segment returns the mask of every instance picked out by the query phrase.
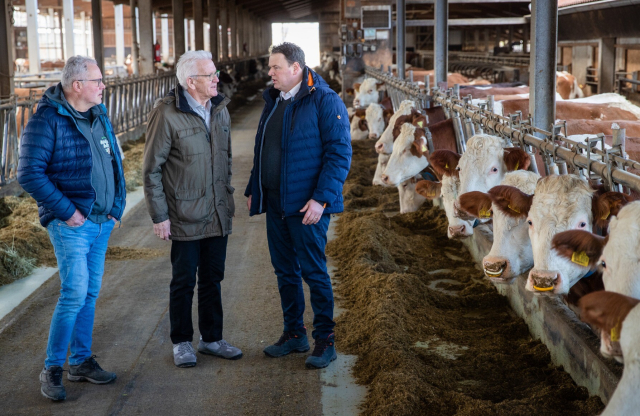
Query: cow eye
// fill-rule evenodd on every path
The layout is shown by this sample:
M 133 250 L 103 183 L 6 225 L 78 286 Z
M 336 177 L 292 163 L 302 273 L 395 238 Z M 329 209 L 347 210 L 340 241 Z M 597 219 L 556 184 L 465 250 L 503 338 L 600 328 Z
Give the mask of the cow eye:
M 587 224 L 585 223 L 587 222 L 580 222 L 579 227 L 580 228 L 585 228 Z
M 456 171 L 460 171 L 461 170 L 460 167 L 456 167 L 455 169 Z
M 496 172 L 498 172 L 498 168 L 496 167 L 494 167 L 490 170 L 495 173 Z
M 527 222 L 529 226 L 532 226 L 533 225 L 531 220 L 528 220 Z
M 601 262 L 601 266 L 606 269 L 606 263 L 603 259 Z

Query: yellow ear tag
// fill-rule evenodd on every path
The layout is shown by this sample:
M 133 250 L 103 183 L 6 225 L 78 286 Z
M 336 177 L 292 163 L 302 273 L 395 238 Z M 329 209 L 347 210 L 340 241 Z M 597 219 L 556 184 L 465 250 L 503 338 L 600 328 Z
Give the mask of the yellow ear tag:
M 611 329 L 610 333 L 610 337 L 612 342 L 618 342 L 620 339 L 620 324 L 617 325 Z
M 423 144 L 421 148 L 422 153 L 423 152 L 427 152 L 428 150 L 426 146 L 426 145 Z
M 519 161 L 517 161 L 516 165 L 514 170 L 518 170 L 519 166 Z
M 586 254 L 585 252 L 575 252 L 572 254 L 571 261 L 573 262 L 584 267 L 588 267 L 589 263 L 589 258 Z
M 418 125 L 421 129 L 423 127 L 423 123 L 424 122 L 420 121 L 419 120 Z
M 481 209 L 479 212 L 479 217 L 482 218 L 490 218 L 491 216 L 491 211 L 486 209 Z
M 510 205 L 508 205 L 508 208 L 517 213 L 520 213 L 520 209 L 519 211 L 518 209 L 513 207 Z
M 606 220 L 609 216 L 610 214 L 610 210 L 608 210 L 601 218 L 602 220 Z
M 447 163 L 445 166 L 445 169 L 448 169 L 449 167 Z
M 360 119 L 363 120 L 367 117 L 365 116 L 360 116 Z

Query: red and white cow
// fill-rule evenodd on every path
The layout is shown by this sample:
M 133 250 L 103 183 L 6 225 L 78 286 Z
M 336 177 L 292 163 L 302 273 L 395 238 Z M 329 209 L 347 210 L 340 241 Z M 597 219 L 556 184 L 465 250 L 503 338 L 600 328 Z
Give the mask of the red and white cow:
M 356 109 L 351 117 L 350 128 L 351 140 L 362 140 L 368 138 L 368 131 L 365 112 L 365 109 Z
M 557 71 L 556 78 L 556 91 L 564 100 L 584 97 L 584 93 L 579 86 L 576 78 L 571 74 L 565 71 Z
M 534 267 L 529 273 L 526 285 L 527 290 L 535 292 L 555 294 L 567 294 L 574 284 L 589 273 L 589 264 L 580 259 L 568 260 L 552 249 L 552 239 L 554 235 L 567 230 L 579 230 L 592 231 L 594 226 L 601 228 L 606 227 L 611 210 L 630 201 L 630 196 L 616 192 L 596 193 L 586 180 L 575 175 L 550 175 L 538 181 L 533 195 L 526 194 L 514 187 L 500 186 L 491 191 L 499 192 L 507 208 L 504 212 L 515 218 L 526 218 L 529 225 L 529 236 L 531 240 L 534 262 Z
M 391 101 L 389 97 L 385 97 L 380 103 L 373 103 L 368 106 L 366 110 L 366 120 L 369 131 L 369 139 L 378 139 L 382 134 L 389 123 L 391 117 L 394 113 L 392 107 Z
M 454 204 L 458 197 L 459 181 L 458 172 L 456 168 L 460 159 L 460 155 L 454 152 L 447 150 L 435 150 L 429 157 L 429 161 L 430 165 L 441 179 L 440 182 L 425 180 L 419 181 L 416 185 L 416 192 L 428 199 L 432 200 L 438 198 L 442 198 L 442 205 L 449 222 L 447 233 L 449 239 L 467 237 L 472 235 L 474 221 L 460 218 L 454 216 Z
M 353 103 L 354 107 L 358 107 L 363 108 L 373 103 L 377 103 L 380 101 L 379 92 L 377 92 L 383 88 L 384 83 L 378 83 L 375 78 L 367 78 L 361 83 L 354 83 L 354 91 L 355 95 Z
M 373 180 L 373 185 L 388 186 L 382 181 L 382 177 L 389 161 L 391 154 L 382 154 L 382 153 L 378 155 L 378 161 L 374 175 Z
M 397 111 L 391 117 L 388 125 L 375 145 L 376 152 L 380 154 L 391 154 L 393 146 L 393 129 L 398 118 L 404 115 L 410 114 L 415 107 L 414 101 L 410 100 L 403 100 L 401 103 Z
M 636 121 L 640 120 L 640 108 L 626 101 L 601 102 L 600 98 L 589 97 L 578 100 L 556 101 L 556 118 L 563 120 L 585 119 L 592 120 L 625 120 Z M 498 101 L 494 102 L 494 112 L 499 115 L 505 115 L 514 114 L 518 111 L 522 112 L 522 117 L 526 119 L 529 114 L 529 99 L 514 99 Z
M 622 352 L 626 359 L 623 373 L 614 393 L 601 416 L 636 415 L 640 406 L 640 396 L 638 392 L 640 388 L 640 312 L 640 300 L 620 294 L 607 291 L 599 291 L 585 296 L 579 301 L 581 312 L 581 319 L 607 333 L 613 332 L 619 335 L 619 340 Z
M 487 193 L 475 191 L 460 195 L 459 199 L 460 209 L 481 220 L 491 218 L 493 222 L 493 242 L 491 250 L 482 262 L 485 275 L 492 281 L 499 283 L 507 283 L 513 278 L 523 273 L 533 267 L 533 254 L 528 231 L 529 227 L 524 218 L 515 218 L 504 213 L 509 209 L 499 192 L 499 188 L 493 188 Z M 533 194 L 540 176 L 533 172 L 519 170 L 506 174 L 501 184 L 514 187 L 526 194 Z
M 424 124 L 424 116 L 422 116 L 422 121 L 412 121 L 418 124 L 418 126 L 409 123 L 402 123 L 399 134 L 393 145 L 393 150 L 385 170 L 381 178 L 384 184 L 393 186 L 405 181 L 419 173 L 429 164 L 428 157 L 428 149 L 425 129 L 419 125 Z M 403 118 L 398 118 L 399 123 Z
M 400 213 L 403 214 L 417 211 L 424 202 L 427 199 L 416 191 L 416 184 L 423 179 L 421 175 L 416 175 L 398 185 L 400 208 Z

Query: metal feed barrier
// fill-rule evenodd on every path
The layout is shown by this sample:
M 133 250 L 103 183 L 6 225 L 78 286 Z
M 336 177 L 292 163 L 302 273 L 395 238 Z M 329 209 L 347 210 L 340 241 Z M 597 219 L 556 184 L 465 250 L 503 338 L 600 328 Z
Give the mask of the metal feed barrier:
M 175 86 L 177 80 L 174 72 L 165 72 L 154 75 L 136 77 L 108 79 L 103 93 L 104 103 L 116 134 L 123 133 L 130 129 L 141 125 L 145 123 L 155 101 L 164 96 Z M 19 154 L 19 140 L 29 118 L 34 112 L 35 107 L 42 95 L 32 92 L 28 98 L 19 98 L 15 96 L 0 100 L 0 138 L 2 145 L 2 152 L 0 160 L 0 187 L 16 179 Z
M 538 171 L 539 167 L 535 163 L 535 152 L 539 152 L 544 162 L 545 173 L 574 173 L 590 179 L 600 179 L 608 190 L 632 189 L 640 193 L 640 177 L 626 170 L 630 168 L 640 169 L 640 162 L 628 159 L 625 150 L 625 129 L 613 129 L 613 146 L 606 150 L 604 144 L 604 134 L 599 134 L 580 142 L 567 138 L 566 125 L 560 124 L 554 126 L 551 132 L 533 127 L 531 117 L 524 119 L 521 114 L 512 114 L 506 117 L 492 113 L 493 97 L 489 97 L 477 106 L 472 104 L 470 97 L 459 97 L 459 87 L 446 90 L 430 89 L 408 80 L 401 80 L 372 67 L 367 67 L 365 71 L 367 77 L 373 77 L 386 84 L 387 93 L 391 98 L 395 110 L 402 100 L 413 100 L 419 108 L 426 108 L 434 103 L 442 106 L 448 118 L 453 118 L 459 154 L 466 150 L 466 143 L 474 134 L 483 132 L 501 137 L 522 148 L 529 154 L 532 160 L 532 169 Z M 623 82 L 630 82 L 624 78 Z

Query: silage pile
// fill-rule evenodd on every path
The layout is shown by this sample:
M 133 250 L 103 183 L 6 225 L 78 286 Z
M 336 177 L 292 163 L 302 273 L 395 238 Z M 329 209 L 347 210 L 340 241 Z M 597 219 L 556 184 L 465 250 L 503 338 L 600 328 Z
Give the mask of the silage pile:
M 598 397 L 589 397 L 586 389 L 576 386 L 567 373 L 552 365 L 545 345 L 532 339 L 525 323 L 514 315 L 504 298 L 485 280 L 462 245 L 446 238 L 446 218 L 441 211 L 426 204 L 416 213 L 388 217 L 383 211 L 393 209 L 390 198 L 398 193 L 370 186 L 375 160 L 372 141 L 354 142 L 353 166 L 345 187 L 346 212 L 338 219 L 336 239 L 329 244 L 327 253 L 338 261 L 337 274 L 339 283 L 336 292 L 346 310 L 337 320 L 336 343 L 342 352 L 359 356 L 354 370 L 357 380 L 370 388 L 363 409 L 365 414 L 382 415 L 532 415 L 594 415 L 604 407 Z M 375 197 L 385 209 L 371 205 Z
M 19 196 L 9 196 L 0 198 L 0 286 L 7 284 L 30 274 L 36 266 L 57 266 L 53 248 L 46 230 L 40 225 L 37 206 L 34 201 L 28 194 L 24 193 Z M 124 169 L 128 192 L 142 185 L 142 154 L 144 147 L 144 138 L 135 142 L 126 143 L 122 148 L 125 154 Z M 107 260 L 121 260 L 156 257 L 162 254 L 157 250 L 137 249 L 115 247 L 109 247 L 107 253 Z

